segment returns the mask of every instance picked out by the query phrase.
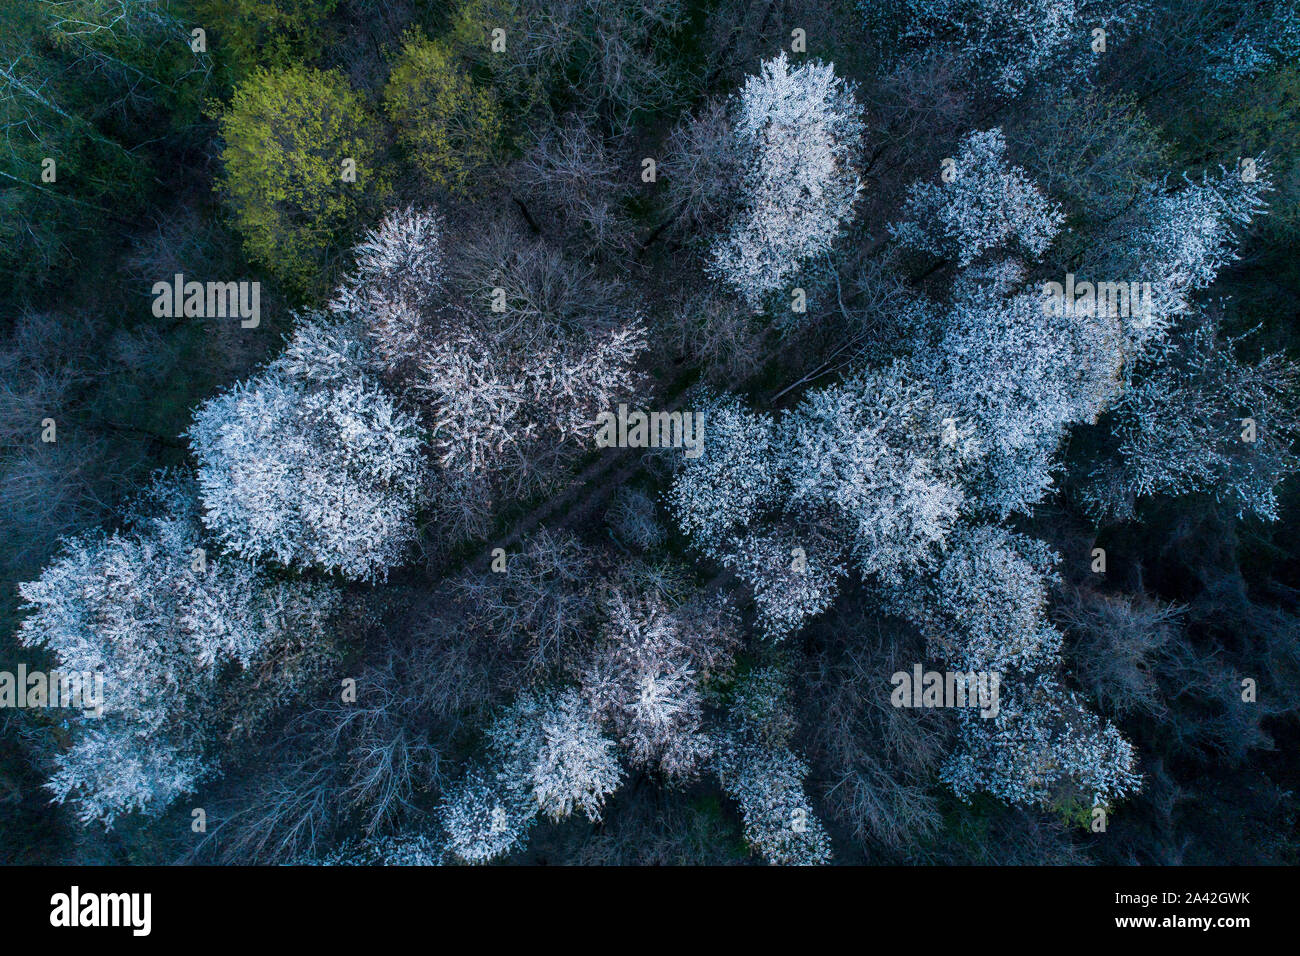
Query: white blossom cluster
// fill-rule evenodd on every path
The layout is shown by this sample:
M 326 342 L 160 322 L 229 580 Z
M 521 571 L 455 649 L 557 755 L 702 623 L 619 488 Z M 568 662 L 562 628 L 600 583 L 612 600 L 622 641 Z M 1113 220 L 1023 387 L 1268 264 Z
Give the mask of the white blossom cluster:
M 188 436 L 198 463 L 204 522 L 225 547 L 251 559 L 272 559 L 286 566 L 319 567 L 357 579 L 383 577 L 390 566 L 398 562 L 414 533 L 415 496 L 420 477 L 421 435 L 416 421 L 362 371 L 349 364 L 352 353 L 347 334 L 330 328 L 324 316 L 304 316 L 285 354 L 258 375 L 205 402 L 197 411 Z
M 623 773 L 617 761 L 614 742 L 603 735 L 591 707 L 574 688 L 546 695 L 522 693 L 488 730 L 491 752 L 499 757 L 502 769 L 533 795 L 537 810 L 558 821 L 580 811 L 591 821 L 599 820 L 606 796 L 619 786 Z
M 532 764 L 530 775 L 532 789 L 541 812 L 558 821 L 580 811 L 590 820 L 599 821 L 606 796 L 620 785 L 623 773 L 616 756 L 614 742 L 602 734 L 599 723 L 587 702 L 575 690 L 569 690 L 549 701 L 538 717 L 538 730 L 541 742 Z
M 501 366 L 490 343 L 467 332 L 454 338 L 438 342 L 430 348 L 423 363 L 427 377 L 420 380 L 419 387 L 428 394 L 437 414 L 430 430 L 440 466 L 465 471 L 486 470 L 496 463 L 508 445 L 531 436 L 536 424 L 519 422 L 525 417 L 525 391 Z
M 124 532 L 71 538 L 38 580 L 18 585 L 27 613 L 17 632 L 22 645 L 49 649 L 64 671 L 98 673 L 104 676 L 104 716 L 71 718 L 72 746 L 57 755 L 49 786 L 60 802 L 73 798 L 83 820 L 99 819 L 110 826 L 117 815 L 134 811 L 158 812 L 215 768 L 209 735 L 215 730 L 214 709 L 228 688 L 227 667 L 250 671 L 323 640 L 323 630 L 339 599 L 329 585 L 273 581 L 238 557 L 207 555 L 203 548 L 193 482 L 165 475 L 141 498 Z M 274 689 L 282 696 L 292 691 L 290 674 L 283 674 L 285 685 Z M 258 704 L 268 708 L 279 701 L 271 699 Z
M 940 399 L 973 425 L 984 454 L 971 494 L 981 505 L 999 517 L 1031 507 L 1053 488 L 1058 449 L 1069 425 L 1094 422 L 1120 392 L 1127 349 L 1122 319 L 1101 308 L 1089 315 L 1045 308 L 1042 290 L 1026 285 L 1027 269 L 1020 259 L 1006 257 L 1013 252 L 1037 259 L 1059 232 L 1063 218 L 1023 170 L 1006 164 L 1006 142 L 999 128 L 967 137 L 956 161 L 956 180 L 948 185 L 914 184 L 901 221 L 890 228 L 902 243 L 954 259 L 964 267 L 952 283 L 949 301 L 916 329 L 912 360 L 918 374 L 935 389 Z M 1143 272 L 1115 272 L 1116 279 L 1137 279 Z
M 811 393 L 779 423 L 744 409 L 732 399 L 715 402 L 708 413 L 709 435 L 703 455 L 680 470 L 666 498 L 679 526 L 699 550 L 733 570 L 752 588 L 768 635 L 783 638 L 832 603 L 843 570 L 842 557 L 851 553 L 860 572 L 893 581 L 931 560 L 967 505 L 965 484 L 982 451 L 968 426 L 937 403 L 933 392 L 900 361 Z
M 792 68 L 784 53 L 761 64 L 759 75 L 749 77 L 731 105 L 731 119 L 736 148 L 745 166 L 738 213 L 728 230 L 718 237 L 711 250 L 710 271 L 733 285 L 750 304 L 757 308 L 768 295 L 783 288 L 805 260 L 828 251 L 850 215 L 861 188 L 855 166 L 865 125 L 851 85 L 835 75 L 833 65 L 812 60 Z
M 1151 282 L 1152 301 L 1149 314 L 1132 317 L 1123 325 L 1130 354 L 1142 355 L 1163 341 L 1175 319 L 1192 311 L 1191 293 L 1206 288 L 1225 264 L 1236 258 L 1235 232 L 1267 209 L 1262 196 L 1272 188 L 1265 160 L 1256 158 L 1252 176 L 1243 170 L 1222 170 L 1217 179 L 1204 176 L 1199 184 L 1189 179 L 1180 188 L 1172 189 L 1165 184 L 1153 183 L 1124 216 L 1115 220 L 1102 238 L 1087 249 L 1079 271 L 1083 275 Z
M 635 318 L 620 328 L 575 343 L 557 342 L 515 358 L 502 350 L 500 343 L 468 328 L 429 347 L 422 363 L 423 375 L 416 386 L 437 409 L 432 438 L 442 467 L 473 471 L 491 470 L 509 450 L 525 455 L 530 443 L 544 435 L 556 440 L 587 439 L 595 432 L 597 416 L 633 394 L 638 377 L 634 364 L 647 346 L 646 331 L 640 320 Z
M 992 249 L 1017 247 L 1023 255 L 1038 259 L 1059 233 L 1065 214 L 1047 199 L 1024 170 L 1009 164 L 1006 158 L 1006 139 L 1000 127 L 968 134 L 959 145 L 952 168 L 953 182 L 914 182 L 909 189 L 901 220 L 889 228 L 902 245 L 954 260 L 964 267 Z
M 588 702 L 574 689 L 538 694 L 524 692 L 488 728 L 487 770 L 473 767 L 464 782 L 449 795 L 443 806 L 442 820 L 452 854 L 465 862 L 478 863 L 509 853 L 518 846 L 540 812 L 558 822 L 580 811 L 590 820 L 599 821 L 606 797 L 619 787 L 623 777 L 614 742 L 602 734 L 600 725 Z
M 1009 802 L 1062 808 L 1075 804 L 1104 807 L 1139 789 L 1133 749 L 1115 727 L 1089 711 L 1083 697 L 1060 686 L 1062 635 L 1047 619 L 1048 589 L 1055 579 L 1052 569 L 1059 559 L 1045 544 L 996 526 L 976 526 L 954 534 L 942 565 L 932 577 L 902 586 L 886 596 L 889 608 L 920 624 L 932 652 L 954 671 L 998 673 L 998 712 L 992 716 L 960 710 L 960 745 L 943 768 L 942 777 L 963 800 L 981 789 Z
M 1061 634 L 1045 619 L 1053 555 L 1039 543 L 996 527 L 967 528 L 962 519 L 988 505 L 1037 500 L 1043 486 L 1016 487 L 1012 479 L 1034 473 L 1000 463 L 1003 498 L 971 498 L 986 457 L 975 430 L 936 401 L 935 393 L 902 361 L 811 393 L 778 426 L 733 404 L 725 408 L 723 435 L 740 439 L 723 445 L 715 429 L 704 456 L 681 471 L 668 497 L 683 530 L 753 587 L 762 622 L 772 637 L 790 633 L 833 601 L 838 562 L 811 547 L 804 555 L 805 578 L 795 573 L 798 523 L 824 516 L 820 529 L 837 528 L 862 573 L 873 576 L 895 596 L 895 608 L 925 626 L 934 650 L 956 669 L 1005 672 L 1015 686 L 1036 686 L 1060 668 Z M 1026 446 L 1037 451 L 1044 476 L 1067 424 L 1097 414 L 1113 394 L 1121 350 L 1114 326 L 1054 323 L 1044 314 L 1038 297 L 1023 297 L 1009 307 L 1003 293 L 1024 276 L 1018 265 L 1005 263 L 959 284 L 958 294 L 970 299 L 954 310 L 949 361 L 926 371 L 955 401 L 988 431 L 996 456 L 998 429 L 1021 423 L 1001 447 L 1013 465 Z M 998 753 L 1001 769 L 1013 774 L 992 791 L 1009 799 L 1042 799 L 1077 778 L 1105 803 L 1135 788 L 1131 749 L 1118 733 L 1081 709 L 1068 726 L 1087 729 L 1072 737 L 1053 732 L 1031 743 L 1034 761 L 1060 764 L 1050 783 L 1031 787 L 1021 738 L 974 724 L 965 752 Z M 736 764 L 731 777 L 751 800 L 786 807 L 786 797 L 755 789 Z M 966 757 L 954 758 L 952 781 L 962 794 L 979 785 Z M 1026 702 L 1018 720 L 1037 729 L 1061 725 L 1058 717 L 1029 710 Z M 797 762 L 782 756 L 756 765 L 788 782 Z M 1024 340 L 1044 326 L 1043 353 L 1025 358 Z M 1050 432 L 1033 416 L 1051 408 Z M 1047 359 L 1056 374 L 1024 364 Z M 1039 708 L 1042 695 L 1025 698 Z
M 782 476 L 782 464 L 775 424 L 770 417 L 749 411 L 733 398 L 710 398 L 701 402 L 707 434 L 699 459 L 688 460 L 667 494 L 667 502 L 679 527 L 705 554 L 716 557 L 726 552 L 722 546 L 726 535 L 751 523 L 762 509 L 778 498 Z
M 1119 321 L 1115 316 L 1051 315 L 1042 308 L 1042 295 L 1026 289 L 1011 292 L 1023 277 L 1023 270 L 1011 261 L 986 269 L 971 268 L 954 284 L 953 299 L 944 315 L 937 339 L 917 351 L 916 365 L 945 401 L 974 426 L 985 455 L 980 465 L 981 478 L 973 490 L 982 505 L 1000 517 L 1033 505 L 1052 489 L 1057 450 L 1069 425 L 1094 422 L 1120 392 L 1124 350 Z
M 1057 662 L 1061 649 L 1061 633 L 1047 621 L 1049 586 L 1055 579 L 1051 569 L 1060 559 L 1044 543 L 996 526 L 976 526 L 961 529 L 951 537 L 945 554 L 935 573 L 922 581 L 909 582 L 889 595 L 892 609 L 923 627 L 932 653 L 960 671 L 1028 672 Z
M 718 735 L 716 764 L 720 785 L 739 803 L 746 842 L 771 865 L 816 865 L 828 862 L 831 854 L 830 838 L 811 807 L 802 784 L 808 773 L 808 766 L 789 746 L 794 727 L 783 679 L 777 670 L 766 668 L 747 673 L 732 690 L 726 728 Z
M 510 853 L 521 845 L 530 827 L 536 822 L 537 805 L 520 780 L 511 778 L 506 772 L 487 772 L 477 767 L 471 769 L 464 780 L 447 794 L 440 808 L 440 820 L 447 837 L 447 849 L 454 857 L 466 863 L 481 864 Z
M 1046 309 L 1040 292 L 1025 286 L 1026 268 L 1016 259 L 988 257 L 990 252 L 1039 256 L 1060 228 L 1060 217 L 1020 170 L 1006 171 L 1001 133 L 968 144 L 987 153 L 987 188 L 951 192 L 946 210 L 941 186 L 915 188 L 895 235 L 905 243 L 950 257 L 965 267 L 952 284 L 950 302 L 917 330 L 911 361 L 942 400 L 973 425 L 983 451 L 966 510 L 1000 517 L 1030 508 L 1051 489 L 1060 444 L 1069 428 L 1116 408 L 1125 466 L 1136 470 L 1117 482 L 1141 494 L 1167 479 L 1166 490 L 1219 486 L 1223 494 L 1267 506 L 1272 484 L 1286 469 L 1296 417 L 1279 398 L 1292 377 L 1283 364 L 1265 362 L 1254 379 L 1222 349 L 1210 375 L 1165 342 L 1174 319 L 1192 309 L 1189 294 L 1206 286 L 1233 253 L 1232 230 L 1259 213 L 1267 178 L 1230 174 L 1172 191 L 1155 185 L 1110 226 L 1109 241 L 1084 250 L 1079 275 L 1116 282 L 1150 282 L 1151 306 L 1122 315 Z M 1083 699 L 1059 686 L 1061 635 L 1045 616 L 1052 558 L 1041 545 L 997 528 L 983 526 L 952 535 L 937 569 L 894 587 L 894 608 L 924 626 L 933 652 L 957 669 L 1001 672 L 1007 701 L 993 720 L 962 713 L 962 749 L 948 765 L 944 778 L 963 796 L 979 788 L 1016 803 L 1108 805 L 1139 786 L 1131 747 L 1114 728 L 1086 710 Z M 1232 416 L 1237 392 L 1275 428 L 1273 443 L 1243 452 Z M 1132 384 L 1134 362 L 1149 355 L 1148 368 Z M 1276 467 L 1247 467 L 1252 450 Z M 970 160 L 957 163 L 957 187 Z M 1211 378 L 1237 384 L 1209 387 Z
M 432 211 L 409 206 L 389 212 L 377 227 L 367 232 L 355 249 L 356 265 L 337 290 L 328 307 L 334 312 L 354 317 L 365 330 L 368 342 L 367 359 L 378 371 L 392 372 L 419 354 L 423 318 L 440 291 L 445 277 L 441 239 L 445 228 L 440 216 Z
M 729 667 L 737 636 L 723 610 L 705 609 L 705 613 L 690 618 L 671 610 L 657 594 L 636 599 L 616 589 L 607 605 L 608 620 L 600 649 L 582 677 L 583 690 L 598 715 L 610 725 L 632 763 L 657 768 L 668 780 L 688 780 L 695 776 L 712 751 L 708 736 L 701 730 L 704 714 L 704 682 L 709 674 Z
M 778 640 L 796 632 L 807 621 L 827 610 L 833 603 L 839 591 L 839 583 L 846 572 L 838 557 L 839 549 L 819 535 L 801 535 L 798 530 L 779 524 L 770 530 L 752 530 L 729 539 L 729 550 L 720 558 L 723 565 L 736 573 L 752 589 L 761 627 L 769 638 Z
M 1262 195 L 1269 187 L 1266 167 L 1258 160 L 1252 177 L 1236 171 L 1174 190 L 1155 185 L 1110 227 L 1107 240 L 1085 249 L 1079 274 L 1117 282 L 1150 282 L 1150 306 L 1117 316 L 1101 309 L 1082 314 L 1044 308 L 1041 292 L 1025 284 L 1026 270 L 1015 258 L 969 264 L 953 282 L 950 302 L 918 330 L 912 358 L 919 374 L 936 389 L 940 399 L 974 425 L 984 452 L 980 479 L 970 490 L 982 506 L 998 517 L 1029 508 L 1053 489 L 1058 449 L 1070 425 L 1094 422 L 1122 396 L 1131 404 L 1138 393 L 1124 388 L 1136 360 L 1158 354 L 1175 318 L 1192 310 L 1189 294 L 1208 285 L 1223 265 L 1234 257 L 1233 231 L 1263 210 Z M 962 156 L 981 146 L 988 186 L 962 192 L 963 170 L 970 158 L 958 161 L 959 178 L 950 186 L 916 185 L 904 214 L 911 217 L 891 228 L 901 241 L 969 263 L 986 253 L 1019 246 L 1022 253 L 1038 255 L 1059 229 L 1059 217 L 1021 170 L 1005 170 L 1005 143 L 998 130 L 973 135 Z
M 966 504 L 964 477 L 981 452 L 968 427 L 936 401 L 934 394 L 912 374 L 905 363 L 897 361 L 882 369 L 859 373 L 838 384 L 810 393 L 783 424 L 784 447 L 788 449 L 789 510 L 827 510 L 848 535 L 850 549 L 862 573 L 890 580 L 928 561 L 950 532 Z
M 369 358 L 361 323 L 345 315 L 333 319 L 317 312 L 296 315 L 294 329 L 273 365 L 286 379 L 314 387 L 329 387 L 358 379 Z
M 579 687 L 524 692 L 492 721 L 486 732 L 486 754 L 445 797 L 440 814 L 451 854 L 463 862 L 482 863 L 517 850 L 541 814 L 557 822 L 580 812 L 593 822 L 600 820 L 606 799 L 625 779 L 618 755 L 620 745 L 631 763 L 657 768 L 669 781 L 684 782 L 696 776 L 713 753 L 713 737 L 704 728 L 704 683 L 730 667 L 739 635 L 725 602 L 702 601 L 670 609 L 656 593 L 637 600 L 616 589 L 610 598 L 604 637 L 588 665 L 579 669 Z
M 1280 354 L 1267 355 L 1254 365 L 1242 364 L 1233 353 L 1238 343 L 1218 337 L 1216 322 L 1206 319 L 1163 349 L 1158 364 L 1138 377 L 1116 408 L 1125 488 L 1138 495 L 1206 492 L 1236 505 L 1239 515 L 1249 511 L 1269 521 L 1279 518 L 1276 488 L 1283 478 L 1300 470 L 1300 461 L 1292 450 L 1300 432 L 1300 401 L 1295 397 L 1300 380 L 1300 366 Z
M 888 35 L 899 37 L 905 45 L 923 47 L 933 44 L 950 53 L 955 62 L 971 65 L 976 77 L 998 93 L 1015 94 L 1037 77 L 1062 74 L 1076 82 L 1086 77 L 1094 56 L 1091 52 L 1092 30 L 1099 28 L 1111 31 L 1132 21 L 1145 4 L 1126 0 L 884 0 L 861 0 L 860 6 L 873 26 L 887 19 L 896 26 Z
M 959 712 L 964 747 L 944 766 L 940 776 L 964 799 L 979 789 L 1012 803 L 1064 806 L 1077 802 L 1089 807 L 1108 807 L 1119 799 L 1137 791 L 1141 783 L 1132 746 L 1113 725 L 1091 713 L 1079 694 L 1061 686 L 1046 672 L 1029 681 L 1002 688 L 998 716 L 989 719 L 965 710 Z

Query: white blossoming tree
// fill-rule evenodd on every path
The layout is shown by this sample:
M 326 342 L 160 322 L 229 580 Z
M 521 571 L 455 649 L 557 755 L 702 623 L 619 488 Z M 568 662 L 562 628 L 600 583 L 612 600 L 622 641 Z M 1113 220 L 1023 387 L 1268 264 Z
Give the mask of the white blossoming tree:
M 779 499 L 783 466 L 775 424 L 770 417 L 744 408 L 736 399 L 709 396 L 700 402 L 705 424 L 705 439 L 698 459 L 686 460 L 667 495 L 667 501 L 678 525 L 702 553 L 716 557 L 725 553 L 724 541 L 729 533 L 747 527 L 762 511 Z
M 488 733 L 496 752 L 502 755 L 508 772 L 518 776 L 535 798 L 537 810 L 557 822 L 580 810 L 591 821 L 599 820 L 606 796 L 618 788 L 624 774 L 617 760 L 615 742 L 602 734 L 599 722 L 588 704 L 574 688 L 543 696 L 522 694 Z
M 785 506 L 791 510 L 821 512 L 845 532 L 860 572 L 888 579 L 928 561 L 950 532 L 967 501 L 963 480 L 981 451 L 969 428 L 936 400 L 934 393 L 915 377 L 903 362 L 896 362 L 883 369 L 858 374 L 841 383 L 809 394 L 784 423 L 784 447 L 788 449 L 790 494 Z
M 1162 349 L 1159 360 L 1140 370 L 1132 387 L 1126 391 L 1116 408 L 1117 455 L 1103 464 L 1084 493 L 1085 501 L 1101 514 L 1129 515 L 1132 495 L 1206 493 L 1235 507 L 1240 515 L 1249 511 L 1267 520 L 1278 520 L 1277 484 L 1300 469 L 1300 462 L 1293 450 L 1300 433 L 1299 366 L 1279 353 L 1265 354 L 1254 364 L 1245 364 L 1234 354 L 1243 344 L 1220 336 L 1216 321 L 1207 317 Z
M 726 724 L 718 735 L 716 768 L 721 785 L 739 803 L 746 842 L 771 865 L 816 865 L 830 861 L 830 839 L 812 810 L 803 785 L 809 767 L 789 746 L 794 726 L 783 676 L 769 667 L 747 673 L 730 692 Z
M 715 401 L 707 414 L 708 431 L 702 456 L 679 471 L 667 499 L 680 528 L 700 551 L 732 569 L 752 588 L 768 636 L 782 638 L 831 605 L 849 554 L 862 574 L 892 580 L 931 560 L 968 502 L 964 486 L 981 454 L 968 426 L 938 403 L 933 392 L 900 361 L 881 370 L 859 373 L 842 383 L 812 392 L 778 424 L 730 400 Z
M 223 546 L 251 559 L 271 559 L 287 566 L 319 567 L 359 579 L 382 577 L 401 557 L 414 532 L 415 494 L 419 483 L 421 436 L 416 420 L 398 408 L 392 398 L 346 357 L 347 334 L 331 334 L 321 316 L 305 319 L 284 355 L 259 374 L 201 405 L 188 435 L 198 464 L 204 521 Z
M 1011 803 L 1060 808 L 1110 807 L 1114 802 L 1137 791 L 1141 783 L 1132 746 L 1112 724 L 1090 712 L 1078 694 L 1062 686 L 1046 672 L 1024 682 L 1002 687 L 997 716 L 988 718 L 966 709 L 959 712 L 963 748 L 953 755 L 940 775 L 964 799 L 981 789 Z
M 1053 315 L 1043 308 L 1043 296 L 1036 290 L 1017 288 L 1025 273 L 1014 263 L 1005 262 L 985 271 L 972 266 L 957 282 L 936 335 L 916 351 L 917 368 L 945 402 L 972 424 L 984 452 L 971 492 L 981 505 L 1000 517 L 1031 506 L 1053 489 L 1058 449 L 1069 425 L 1092 422 L 1115 401 L 1120 389 L 1124 351 L 1119 319 L 1109 315 Z
M 745 165 L 738 211 L 729 228 L 715 240 L 711 250 L 710 271 L 733 286 L 756 308 L 767 296 L 784 288 L 803 262 L 828 251 L 850 217 L 861 186 L 855 166 L 864 126 L 851 84 L 836 76 L 832 65 L 814 60 L 792 67 L 784 53 L 761 64 L 759 75 L 749 77 L 740 93 L 733 99 L 731 120 L 736 149 Z
M 536 804 L 519 779 L 513 778 L 504 772 L 490 772 L 473 766 L 464 781 L 447 793 L 440 808 L 440 820 L 447 837 L 447 848 L 454 857 L 465 863 L 481 864 L 509 853 L 520 847 L 537 816 Z
M 488 748 L 482 763 L 471 768 L 465 780 L 448 794 L 441 811 L 451 853 L 466 863 L 482 863 L 518 849 L 540 813 L 558 822 L 580 811 L 591 821 L 599 820 L 606 797 L 619 787 L 623 777 L 614 742 L 602 734 L 599 723 L 589 704 L 575 688 L 556 692 L 524 693 L 494 719 L 487 731 Z
M 840 558 L 843 548 L 818 528 L 781 522 L 768 529 L 753 530 L 726 539 L 727 549 L 721 556 L 721 563 L 734 572 L 751 588 L 764 634 L 773 639 L 781 639 L 797 631 L 805 622 L 827 610 L 835 600 L 846 571 Z
M 1017 248 L 1022 254 L 1036 259 L 1045 251 L 1060 230 L 1065 215 L 1045 197 L 1023 169 L 1009 164 L 1006 158 L 1006 139 L 1000 127 L 982 132 L 971 132 L 960 144 L 953 161 L 951 182 L 916 181 L 909 189 L 900 222 L 891 225 L 891 232 L 901 244 L 953 260 L 965 266 L 992 249 Z
M 996 711 L 959 710 L 959 744 L 942 771 L 942 778 L 963 800 L 980 790 L 1013 803 L 1037 805 L 1071 814 L 1094 807 L 1107 807 L 1140 788 L 1133 748 L 1114 726 L 1090 711 L 1081 695 L 1060 686 L 1062 634 L 1047 620 L 1049 586 L 1056 581 L 1052 568 L 1059 558 L 1042 543 L 995 526 L 974 526 L 954 534 L 938 571 L 902 585 L 886 596 L 890 609 L 918 623 L 926 636 L 930 651 L 954 672 L 996 675 Z
M 1152 283 L 1150 308 L 1122 323 L 1129 353 L 1140 356 L 1159 345 L 1179 317 L 1194 311 L 1190 295 L 1209 286 L 1223 266 L 1237 257 L 1235 233 L 1265 211 L 1264 195 L 1273 187 L 1265 159 L 1255 158 L 1253 174 L 1246 175 L 1243 170 L 1222 170 L 1217 177 L 1203 176 L 1199 183 L 1189 179 L 1176 189 L 1162 183 L 1151 183 L 1125 215 L 1118 217 L 1098 239 L 1087 247 L 1078 270 L 1081 277 L 1110 281 L 1143 281 Z
M 139 500 L 122 532 L 72 538 L 37 580 L 18 586 L 28 614 L 17 631 L 22 645 L 48 649 L 62 671 L 103 675 L 103 716 L 68 716 L 72 744 L 55 756 L 55 771 L 48 785 L 59 801 L 73 800 L 80 818 L 112 824 L 117 816 L 136 811 L 156 814 L 218 767 L 214 745 L 231 733 L 235 712 L 266 713 L 328 657 L 330 644 L 326 627 L 339 595 L 329 585 L 272 581 L 242 559 L 206 551 L 192 481 L 165 475 Z M 257 692 L 241 684 L 240 675 L 262 670 Z M 246 692 L 256 699 L 236 706 L 233 701 Z
M 892 609 L 922 626 L 932 654 L 961 671 L 978 670 L 1027 672 L 1058 661 L 1062 636 L 1046 619 L 1053 565 L 1060 559 L 1043 543 L 996 526 L 977 526 L 963 529 L 953 535 L 940 565 L 931 577 L 909 582 L 889 596 Z
M 657 594 L 637 599 L 615 590 L 607 607 L 608 621 L 600 650 L 582 677 L 583 690 L 599 717 L 610 726 L 632 763 L 657 768 L 668 780 L 688 780 L 695 776 L 711 752 L 710 740 L 702 730 L 704 711 L 703 687 L 708 675 L 728 668 L 738 636 L 722 610 L 693 617 L 670 610 Z
M 1132 21 L 1144 4 L 1127 0 L 885 0 L 859 0 L 870 25 L 912 50 L 934 46 L 949 52 L 953 59 L 971 72 L 972 79 L 996 93 L 1015 94 L 1036 78 L 1063 74 L 1075 82 L 1086 77 L 1094 55 L 1091 50 L 1093 28 L 1113 31 Z
M 409 206 L 389 212 L 377 227 L 367 232 L 354 250 L 356 268 L 343 281 L 328 306 L 333 312 L 353 317 L 366 332 L 368 362 L 380 373 L 393 373 L 419 357 L 424 320 L 435 307 L 445 279 L 442 243 L 444 225 L 440 216 L 433 211 Z

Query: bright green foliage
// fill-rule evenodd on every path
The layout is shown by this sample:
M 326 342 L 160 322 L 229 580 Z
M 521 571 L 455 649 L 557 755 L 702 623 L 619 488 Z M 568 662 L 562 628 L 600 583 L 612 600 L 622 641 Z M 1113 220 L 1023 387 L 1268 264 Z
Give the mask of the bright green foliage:
M 398 127 L 402 141 L 412 150 L 414 160 L 433 183 L 455 191 L 463 191 L 473 171 L 490 162 L 500 135 L 500 113 L 492 91 L 476 86 L 447 44 L 439 40 L 429 40 L 414 30 L 407 38 L 393 69 L 383 97 L 387 114 Z
M 339 74 L 296 67 L 280 71 L 260 69 L 236 89 L 231 102 L 220 118 L 224 172 L 222 186 L 249 257 L 301 291 L 316 291 L 327 278 L 323 273 L 327 255 L 340 233 L 354 223 L 367 202 L 384 193 L 384 184 L 374 165 L 375 128 L 360 98 Z M 355 181 L 348 181 L 349 160 L 355 161 Z

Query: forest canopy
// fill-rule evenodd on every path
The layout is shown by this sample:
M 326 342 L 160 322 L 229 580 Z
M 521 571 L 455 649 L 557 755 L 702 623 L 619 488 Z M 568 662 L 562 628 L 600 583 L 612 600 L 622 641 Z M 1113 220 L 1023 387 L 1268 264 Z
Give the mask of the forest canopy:
M 7 863 L 430 864 L 1295 864 L 1300 773 L 1300 265 L 1300 4 L 1288 0 L 0 0 L 0 594 L 0 859 Z

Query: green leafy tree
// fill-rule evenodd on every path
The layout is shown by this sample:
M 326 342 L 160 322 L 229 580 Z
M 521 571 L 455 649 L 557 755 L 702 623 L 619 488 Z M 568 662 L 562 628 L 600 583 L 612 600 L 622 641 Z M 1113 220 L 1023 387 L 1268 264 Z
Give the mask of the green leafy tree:
M 328 256 L 339 234 L 354 224 L 363 210 L 387 189 L 375 163 L 376 129 L 361 100 L 340 74 L 298 67 L 281 70 L 259 69 L 238 87 L 220 118 L 224 172 L 221 186 L 249 257 L 302 292 L 317 291 L 324 282 Z
M 464 190 L 472 173 L 490 162 L 500 136 L 501 122 L 497 103 L 492 91 L 477 86 L 445 42 L 427 39 L 416 30 L 408 34 L 384 93 L 385 109 L 415 161 L 432 182 L 457 192 Z

